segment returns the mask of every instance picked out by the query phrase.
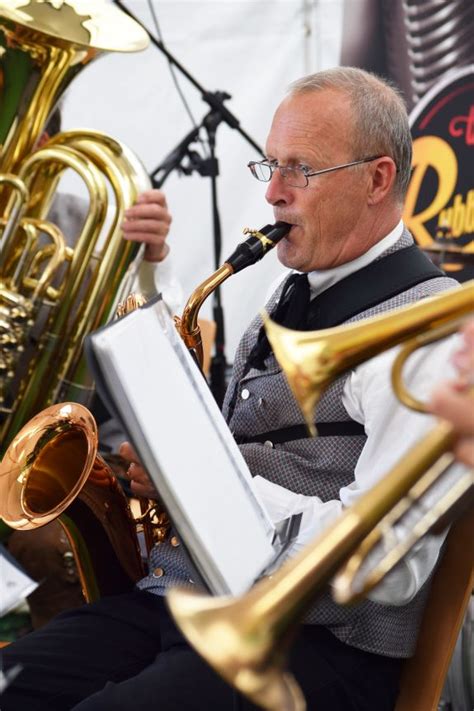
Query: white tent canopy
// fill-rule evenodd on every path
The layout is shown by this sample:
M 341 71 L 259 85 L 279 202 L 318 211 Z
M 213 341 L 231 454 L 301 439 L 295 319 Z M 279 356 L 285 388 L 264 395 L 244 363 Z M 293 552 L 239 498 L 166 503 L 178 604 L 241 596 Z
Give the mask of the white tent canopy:
M 272 113 L 290 82 L 306 73 L 338 64 L 342 0 L 214 0 L 152 0 L 165 44 L 178 60 L 209 91 L 224 90 L 233 96 L 226 104 L 240 121 L 243 129 L 263 148 Z M 174 85 L 167 61 L 159 50 L 152 46 L 144 52 L 129 55 L 109 54 L 85 69 L 68 91 L 63 110 L 63 128 L 92 128 L 101 130 L 123 141 L 140 157 L 151 172 L 193 127 Z M 166 180 L 165 189 L 174 220 L 170 240 L 174 266 L 186 296 L 214 270 L 210 178 L 178 176 L 174 173 Z M 222 261 L 231 253 L 235 244 L 241 240 L 243 226 L 258 227 L 273 221 L 272 211 L 264 199 L 265 187 L 254 182 L 245 164 L 259 156 L 239 133 L 223 124 L 217 129 L 217 153 L 219 160 L 218 196 L 223 240 Z M 281 269 L 275 255 L 270 255 L 262 262 L 228 280 L 222 288 L 226 333 L 226 356 L 231 362 L 240 334 L 262 304 L 270 283 Z M 208 110 L 197 90 L 176 71 L 180 83 L 198 124 Z M 157 33 L 147 0 L 128 0 L 127 6 L 156 37 Z M 206 303 L 200 315 L 211 317 L 211 303 Z

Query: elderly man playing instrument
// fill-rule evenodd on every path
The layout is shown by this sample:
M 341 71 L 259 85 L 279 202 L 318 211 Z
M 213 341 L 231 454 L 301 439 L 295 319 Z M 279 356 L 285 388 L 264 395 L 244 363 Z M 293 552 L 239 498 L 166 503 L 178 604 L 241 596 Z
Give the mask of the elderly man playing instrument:
M 340 68 L 312 75 L 294 83 L 275 113 L 266 145 L 266 159 L 249 165 L 254 177 L 267 182 L 266 200 L 273 206 L 275 218 L 293 225 L 278 247 L 278 259 L 294 272 L 276 289 L 267 305 L 274 319 L 289 327 L 308 330 L 357 321 L 416 301 L 456 285 L 425 258 L 400 220 L 411 167 L 411 141 L 406 110 L 397 92 L 383 81 L 358 69 Z M 393 352 L 383 354 L 333 382 L 321 400 L 315 415 L 319 436 L 311 440 L 257 317 L 246 331 L 238 349 L 223 411 L 250 469 L 257 488 L 275 522 L 296 511 L 304 511 L 300 545 L 320 531 L 375 482 L 432 426 L 432 417 L 408 411 L 398 404 L 389 385 Z M 162 596 L 170 584 L 193 585 L 180 544 L 173 538 L 152 550 L 149 574 L 132 594 L 105 599 L 58 617 L 44 629 L 17 642 L 5 651 L 5 667 L 21 663 L 24 669 L 1 699 L 2 711 L 72 709 L 76 711 L 210 709 L 235 709 L 236 694 L 189 648 L 167 613 Z M 355 608 L 337 607 L 328 593 L 313 603 L 293 647 L 289 665 L 305 695 L 309 708 L 321 711 L 388 711 L 394 707 L 403 660 L 413 653 L 418 627 L 443 537 L 431 537 L 368 599 Z M 445 373 L 452 344 L 446 341 L 415 355 L 408 367 L 408 381 L 416 380 L 418 396 L 428 397 L 433 387 L 433 373 Z M 141 466 L 135 462 L 130 471 L 136 493 L 155 494 Z M 128 444 L 122 454 L 136 460 Z M 242 699 L 241 708 L 254 708 Z

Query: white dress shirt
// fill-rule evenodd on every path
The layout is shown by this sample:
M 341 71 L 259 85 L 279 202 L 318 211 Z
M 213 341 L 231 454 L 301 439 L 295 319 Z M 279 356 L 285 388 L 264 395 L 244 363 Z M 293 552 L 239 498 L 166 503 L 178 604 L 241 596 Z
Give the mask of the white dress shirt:
M 340 489 L 339 499 L 323 502 L 319 497 L 296 494 L 259 476 L 254 478 L 254 484 L 258 493 L 263 500 L 274 522 L 280 521 L 294 513 L 303 512 L 302 525 L 297 539 L 288 555 L 294 555 L 319 534 L 349 506 L 372 487 L 436 422 L 432 416 L 415 412 L 400 404 L 393 392 L 390 377 L 392 364 L 399 348 L 393 348 L 354 368 L 345 382 L 343 394 L 343 405 L 352 419 L 364 425 L 367 439 L 355 469 L 354 482 Z M 428 577 L 437 560 L 446 532 L 440 535 L 426 537 L 368 597 L 381 603 L 400 605 L 410 601 Z M 455 375 L 449 360 L 458 337 L 454 337 L 417 351 L 409 360 L 404 371 L 406 384 L 413 394 L 426 401 L 436 384 Z M 404 226 L 400 222 L 394 230 L 365 254 L 350 263 L 325 271 L 313 272 L 308 275 L 312 292 L 316 295 L 346 276 L 370 263 L 400 238 Z M 404 536 L 408 524 L 405 520 L 397 529 L 396 535 Z
M 142 260 L 139 267 L 135 288 L 148 299 L 160 292 L 169 310 L 173 315 L 179 312 L 183 301 L 183 293 L 181 285 L 175 274 L 172 259 L 169 254 L 162 262 L 151 262 Z

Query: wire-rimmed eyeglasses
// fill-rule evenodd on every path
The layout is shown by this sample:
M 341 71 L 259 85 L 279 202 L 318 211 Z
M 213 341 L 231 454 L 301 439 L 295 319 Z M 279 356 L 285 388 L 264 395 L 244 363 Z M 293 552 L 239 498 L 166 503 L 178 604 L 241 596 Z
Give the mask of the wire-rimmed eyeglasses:
M 260 181 L 269 183 L 275 170 L 278 169 L 283 180 L 291 187 L 304 188 L 308 186 L 310 177 L 327 173 L 373 161 L 381 157 L 381 155 L 377 155 L 324 169 L 313 171 L 305 166 L 281 166 L 275 161 L 261 160 L 263 161 L 249 161 L 248 167 L 255 178 Z

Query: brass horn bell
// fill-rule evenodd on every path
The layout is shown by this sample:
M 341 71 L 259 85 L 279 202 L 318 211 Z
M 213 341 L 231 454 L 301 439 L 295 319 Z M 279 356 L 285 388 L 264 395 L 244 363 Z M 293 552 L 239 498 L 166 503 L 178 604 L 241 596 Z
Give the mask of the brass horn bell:
M 37 528 L 57 518 L 65 531 L 77 560 L 82 561 L 78 567 L 85 598 L 90 601 L 107 594 L 128 590 L 143 576 L 144 572 L 133 519 L 125 495 L 111 470 L 97 452 L 97 427 L 88 409 L 76 403 L 66 402 L 49 407 L 30 420 L 15 437 L 6 452 L 0 465 L 0 517 L 12 528 L 23 530 Z

